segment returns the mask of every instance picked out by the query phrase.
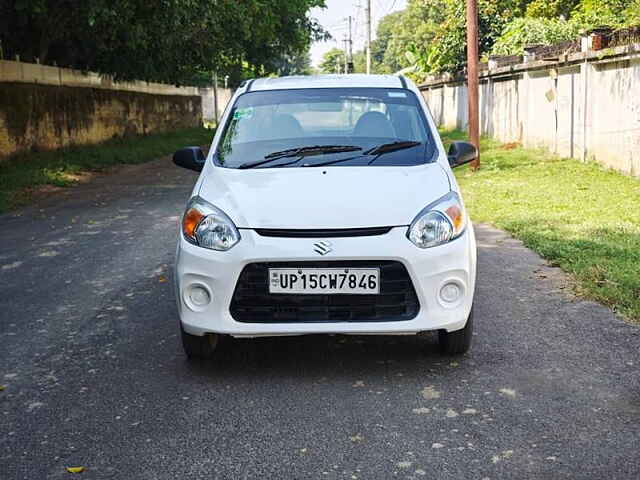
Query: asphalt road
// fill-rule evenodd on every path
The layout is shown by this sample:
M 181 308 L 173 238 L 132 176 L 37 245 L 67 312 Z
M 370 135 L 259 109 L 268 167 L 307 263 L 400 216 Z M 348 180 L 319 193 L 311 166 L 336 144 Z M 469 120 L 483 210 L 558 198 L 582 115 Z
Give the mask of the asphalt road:
M 173 167 L 167 159 L 99 178 L 35 207 L 0 217 L 0 384 L 6 386 L 0 393 L 0 479 L 272 479 L 387 479 L 394 478 L 435 479 L 640 479 L 640 328 L 625 323 L 603 306 L 573 298 L 563 275 L 506 235 L 486 227 L 476 227 L 479 240 L 479 278 L 476 296 L 476 333 L 472 352 L 458 360 L 438 356 L 434 337 L 309 337 L 227 341 L 215 362 L 194 366 L 186 362 L 179 340 L 171 277 L 178 218 L 196 176 Z M 85 466 L 82 474 L 67 473 L 66 466 Z

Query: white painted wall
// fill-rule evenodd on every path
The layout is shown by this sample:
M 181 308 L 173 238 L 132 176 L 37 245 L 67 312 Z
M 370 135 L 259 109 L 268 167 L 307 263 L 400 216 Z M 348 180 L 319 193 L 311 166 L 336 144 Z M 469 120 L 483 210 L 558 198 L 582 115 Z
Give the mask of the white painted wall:
M 585 53 L 574 55 L 571 62 L 543 64 L 537 61 L 530 69 L 521 66 L 505 72 L 504 68 L 495 74 L 490 71 L 481 78 L 480 93 L 480 121 L 482 134 L 507 142 L 519 142 L 528 147 L 543 147 L 563 157 L 593 160 L 630 175 L 640 176 L 640 46 L 631 46 L 625 56 L 615 52 Z M 446 128 L 467 129 L 467 88 L 462 82 L 422 84 L 421 89 L 437 123 Z
M 129 91 L 159 95 L 175 95 L 194 96 L 198 95 L 196 87 L 179 87 L 172 85 L 134 80 L 126 82 L 115 82 L 111 76 L 102 74 L 39 64 L 26 63 L 17 61 L 0 60 L 0 82 L 25 83 L 39 84 L 60 86 L 97 88 L 120 91 Z
M 591 101 L 588 106 L 591 110 L 588 115 L 589 146 L 588 153 L 614 168 L 640 176 L 640 58 L 626 61 L 596 64 L 590 73 L 588 88 Z
M 232 89 L 228 89 L 218 87 L 216 95 L 214 97 L 214 90 L 211 86 L 207 88 L 200 88 L 199 92 L 202 99 L 202 106 L 203 120 L 208 121 L 216 121 L 220 119 L 224 111 L 234 92 Z M 218 113 L 218 118 L 215 120 L 215 99 L 217 95 Z

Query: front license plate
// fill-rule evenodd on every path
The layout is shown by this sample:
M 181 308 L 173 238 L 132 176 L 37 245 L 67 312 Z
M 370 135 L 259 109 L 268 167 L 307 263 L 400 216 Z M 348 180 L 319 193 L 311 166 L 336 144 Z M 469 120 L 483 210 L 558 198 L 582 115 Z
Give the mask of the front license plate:
M 273 294 L 283 293 L 296 294 L 379 294 L 380 288 L 380 271 L 376 268 L 303 268 L 299 269 L 293 268 L 270 268 L 269 273 L 269 292 Z

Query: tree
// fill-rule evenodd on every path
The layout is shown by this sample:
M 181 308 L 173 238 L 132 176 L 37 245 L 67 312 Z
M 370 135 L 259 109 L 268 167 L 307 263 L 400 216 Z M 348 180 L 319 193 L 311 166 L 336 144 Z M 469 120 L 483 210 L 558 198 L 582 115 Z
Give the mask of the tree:
M 376 30 L 376 38 L 372 41 L 371 46 L 372 68 L 375 73 L 392 73 L 402 68 L 402 55 L 398 55 L 397 46 L 399 42 L 392 42 L 395 37 L 402 29 L 402 20 L 405 15 L 405 11 L 399 11 L 384 16 L 380 21 Z
M 625 26 L 629 23 L 628 18 L 633 18 L 634 14 L 638 15 L 636 8 L 640 5 L 632 0 L 581 0 L 572 13 L 573 18 L 587 28 L 606 27 L 620 27 Z
M 478 0 L 479 22 L 480 56 L 485 58 L 490 54 L 521 54 L 525 45 L 534 43 L 551 44 L 576 38 L 581 31 L 600 26 L 617 27 L 640 24 L 640 0 Z M 461 72 L 466 64 L 466 16 L 464 0 L 408 0 L 406 9 L 383 17 L 377 31 L 377 38 L 372 43 L 372 71 L 376 73 L 391 73 L 410 66 L 416 67 L 417 72 L 410 75 L 420 82 L 427 73 Z M 364 52 L 355 52 L 354 63 L 356 72 L 364 71 Z M 329 65 L 329 71 L 336 71 Z
M 275 72 L 278 76 L 299 75 L 310 75 L 312 72 L 311 59 L 309 49 L 304 52 L 290 55 L 288 54 L 283 55 L 278 63 L 277 71 Z
M 366 55 L 365 50 L 360 50 L 353 53 L 353 59 L 354 69 L 353 73 L 366 73 Z M 378 70 L 379 64 L 372 59 L 371 69 L 372 73 L 385 73 Z
M 458 0 L 444 0 L 446 7 L 445 20 L 438 29 L 426 56 L 423 56 L 423 69 L 428 72 L 456 72 L 461 70 L 466 63 L 466 26 L 465 3 Z M 496 41 L 500 36 L 506 25 L 516 18 L 523 16 L 528 2 L 519 0 L 478 0 L 479 52 L 481 56 L 488 55 Z
M 409 0 L 407 9 L 387 15 L 380 20 L 376 33 L 376 39 L 372 41 L 371 51 L 372 55 L 372 73 L 393 73 L 411 65 L 413 62 L 408 59 L 407 51 L 425 53 L 432 41 L 439 26 L 444 19 L 445 3 L 441 0 Z M 355 72 L 364 71 L 364 68 L 360 69 L 360 51 L 354 55 Z
M 55 62 L 59 65 L 113 75 L 120 79 L 136 79 L 183 83 L 215 72 L 235 78 L 244 72 L 263 75 L 276 72 L 284 57 L 299 55 L 307 50 L 312 39 L 325 37 L 325 33 L 316 21 L 306 16 L 310 8 L 324 5 L 324 0 L 215 0 L 162 0 L 156 3 L 145 0 L 3 0 L 0 4 L 0 40 L 5 56 L 11 58 L 18 53 L 25 61 L 33 61 L 38 57 L 43 64 Z
M 389 49 L 385 57 L 385 63 L 390 64 L 390 56 L 398 59 L 398 66 L 403 68 L 409 66 L 416 61 L 426 70 L 430 69 L 427 60 L 436 38 L 442 28 L 443 23 L 447 20 L 448 7 L 447 0 L 409 0 L 407 7 L 399 22 L 398 28 L 389 43 Z M 406 52 L 412 53 L 410 62 Z
M 633 0 L 627 7 L 624 13 L 625 19 L 625 26 L 640 25 L 640 0 Z
M 461 0 L 409 0 L 406 9 L 384 18 L 378 31 L 380 41 L 376 50 L 372 49 L 375 59 L 380 59 L 380 70 L 384 72 L 393 72 L 415 64 L 422 73 L 453 71 L 461 70 L 466 61 L 466 46 L 465 3 Z M 526 0 L 479 0 L 479 23 L 481 43 L 480 48 L 481 53 L 488 53 L 504 27 L 511 19 L 522 15 L 527 4 Z
M 321 62 L 319 66 L 322 73 L 330 74 L 335 73 L 340 73 L 344 72 L 345 56 L 345 52 L 342 50 L 337 48 L 333 48 L 324 54 Z
M 566 20 L 570 17 L 573 11 L 580 2 L 580 0 L 534 0 L 527 6 L 526 13 L 526 17 L 536 18 L 557 19 L 562 18 Z

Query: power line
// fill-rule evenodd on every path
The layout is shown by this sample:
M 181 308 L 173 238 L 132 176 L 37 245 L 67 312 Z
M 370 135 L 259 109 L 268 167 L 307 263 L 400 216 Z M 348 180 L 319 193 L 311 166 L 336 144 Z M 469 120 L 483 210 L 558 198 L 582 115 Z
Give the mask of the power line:
M 396 3 L 396 0 L 393 0 L 393 2 L 391 6 L 387 11 L 385 14 L 385 16 L 389 14 L 394 8 Z
M 380 0 L 376 0 L 376 10 L 379 12 L 383 11 L 383 6 L 380 5 Z
M 345 21 L 344 19 L 334 24 L 327 27 L 325 28 L 337 28 L 344 27 L 345 25 Z
M 356 9 L 355 21 L 354 32 L 354 38 L 359 40 L 364 40 L 364 36 L 360 29 L 360 24 L 363 20 L 362 16 L 363 14 L 363 8 L 361 2 L 359 0 L 357 4 L 353 4 Z
M 353 19 L 353 31 L 352 35 L 357 44 L 355 48 L 359 49 L 358 46 L 361 45 L 366 54 L 368 36 L 367 29 L 361 29 L 360 24 L 361 20 L 366 26 L 367 22 L 367 7 L 362 6 L 362 0 L 358 0 L 353 6 L 356 10 Z M 373 28 L 373 22 L 377 23 L 381 18 L 389 14 L 395 7 L 397 3 L 397 0 L 393 0 L 390 6 L 386 8 L 386 12 L 382 16 L 375 15 L 373 11 L 369 10 L 371 17 L 372 26 L 371 37 L 375 35 Z M 376 0 L 377 11 L 381 12 L 385 9 L 381 4 L 380 0 Z M 370 4 L 370 0 L 363 0 L 368 4 Z

